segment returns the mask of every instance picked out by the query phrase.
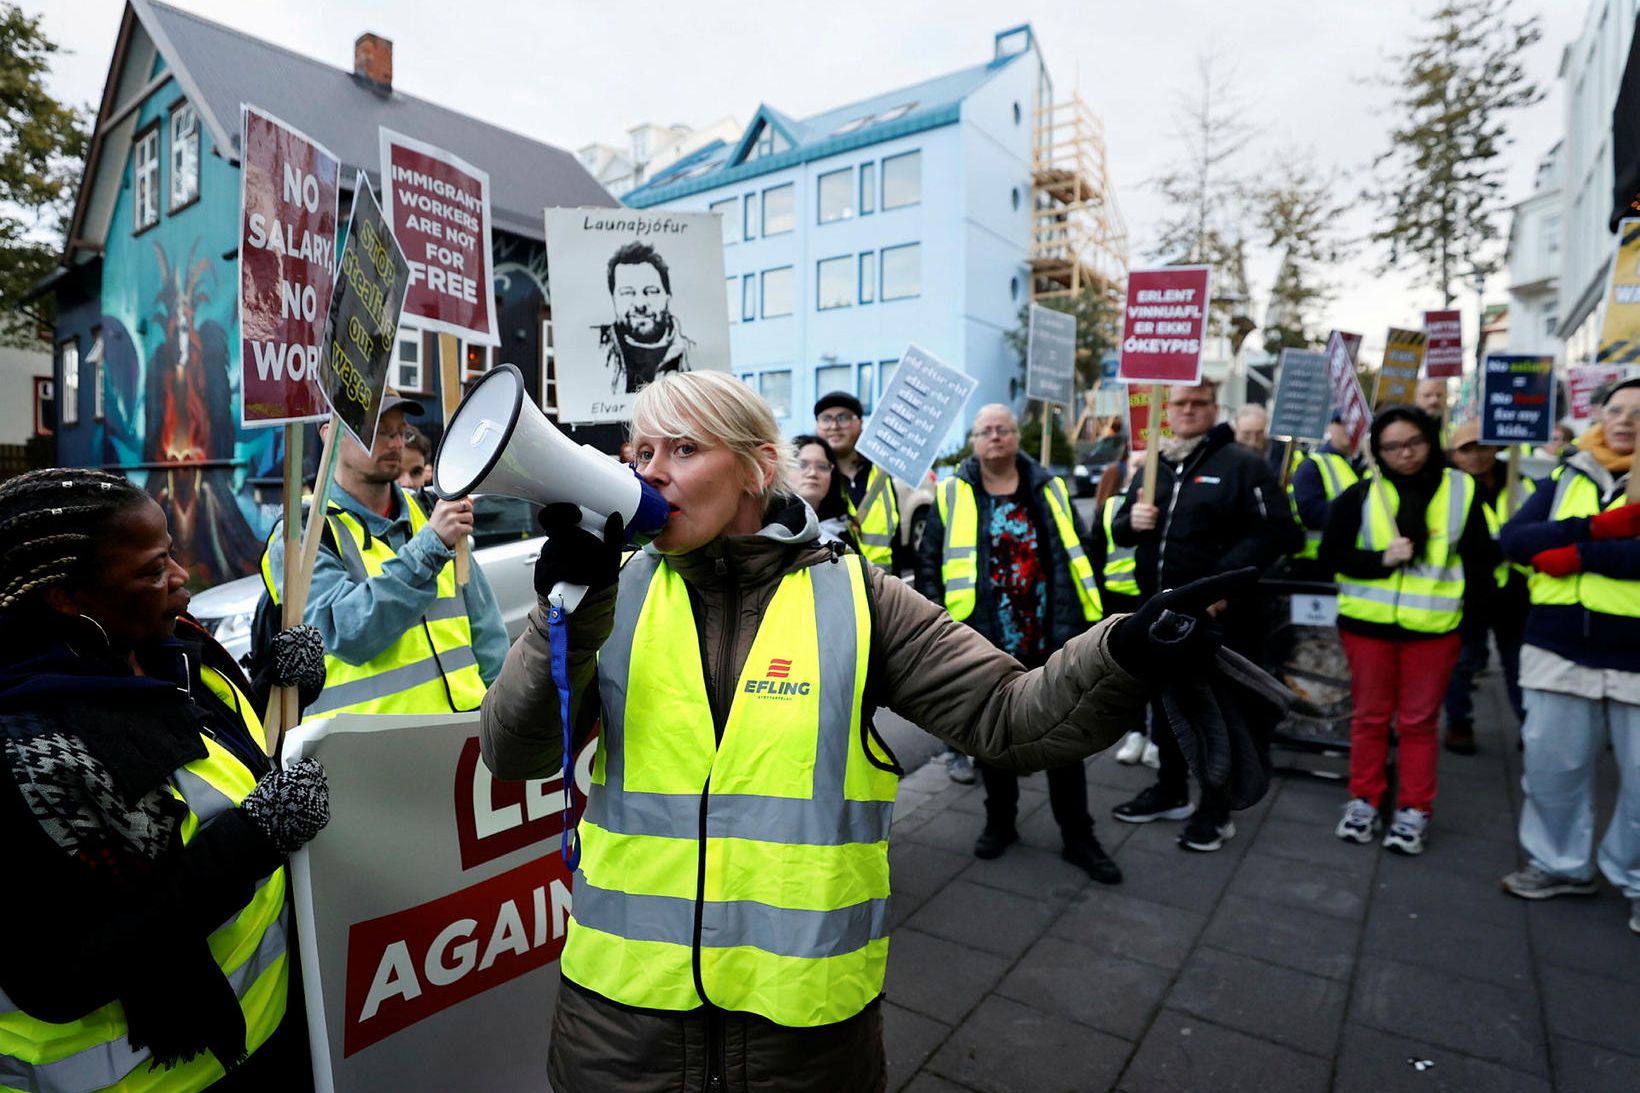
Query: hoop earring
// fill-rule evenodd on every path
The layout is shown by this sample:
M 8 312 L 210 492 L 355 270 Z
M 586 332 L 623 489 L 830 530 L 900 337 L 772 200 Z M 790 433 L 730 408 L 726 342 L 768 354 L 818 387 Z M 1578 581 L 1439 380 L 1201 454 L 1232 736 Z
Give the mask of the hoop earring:
M 90 623 L 95 630 L 102 644 L 100 654 L 107 655 L 112 651 L 111 642 L 105 629 L 93 616 L 83 612 L 73 618 L 82 619 Z M 85 654 L 75 647 L 74 643 L 71 641 L 67 643 L 70 649 L 78 655 L 85 659 Z

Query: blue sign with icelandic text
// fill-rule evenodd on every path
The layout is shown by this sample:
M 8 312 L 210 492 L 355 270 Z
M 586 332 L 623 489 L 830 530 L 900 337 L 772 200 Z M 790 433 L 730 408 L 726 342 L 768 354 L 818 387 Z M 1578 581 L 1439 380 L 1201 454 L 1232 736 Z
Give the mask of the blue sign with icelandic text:
M 1555 421 L 1554 407 L 1555 391 L 1552 356 L 1490 355 L 1484 362 L 1481 379 L 1480 442 L 1487 445 L 1546 444 L 1550 442 Z

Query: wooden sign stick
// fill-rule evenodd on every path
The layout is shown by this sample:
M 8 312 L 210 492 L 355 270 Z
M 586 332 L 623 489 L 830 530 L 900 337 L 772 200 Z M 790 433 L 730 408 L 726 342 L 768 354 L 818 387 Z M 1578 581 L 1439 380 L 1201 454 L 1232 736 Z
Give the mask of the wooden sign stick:
M 1520 465 L 1522 457 L 1518 447 L 1508 453 L 1506 476 L 1504 491 L 1506 520 L 1517 511 L 1520 501 Z
M 1280 479 L 1280 484 L 1283 492 L 1289 487 L 1293 464 L 1292 457 L 1296 441 L 1292 438 L 1288 438 L 1284 443 L 1282 461 L 1282 467 Z
M 458 359 L 458 339 L 453 335 L 440 333 L 438 337 L 439 345 L 440 387 L 442 413 L 446 430 L 461 400 L 461 363 Z M 470 581 L 470 538 L 464 537 L 455 545 L 455 578 L 458 586 L 465 586 Z
M 1045 468 L 1049 465 L 1051 454 L 1051 442 L 1054 406 L 1050 403 L 1042 402 L 1042 427 L 1040 461 L 1041 465 Z
M 296 575 L 299 570 L 305 427 L 298 422 L 285 425 L 284 523 L 281 531 L 284 541 L 284 562 L 281 588 L 287 592 L 296 584 Z M 264 724 L 265 741 L 270 757 L 276 754 L 276 742 L 287 725 L 294 725 L 299 715 L 299 701 L 294 688 L 280 687 L 274 692 L 279 707 Z M 283 630 L 302 623 L 301 611 L 295 609 L 287 594 L 281 605 Z
M 1156 384 L 1151 387 L 1149 398 L 1149 415 L 1146 426 L 1146 455 L 1141 500 L 1147 504 L 1155 504 L 1157 480 L 1159 471 L 1160 422 L 1164 385 Z

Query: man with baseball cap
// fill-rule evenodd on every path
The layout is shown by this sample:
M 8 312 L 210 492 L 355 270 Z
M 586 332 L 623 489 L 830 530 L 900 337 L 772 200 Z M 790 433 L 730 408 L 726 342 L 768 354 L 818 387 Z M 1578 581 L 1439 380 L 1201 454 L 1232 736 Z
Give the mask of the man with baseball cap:
M 423 415 L 422 404 L 389 390 L 384 397 L 373 446 L 367 451 L 348 434 L 340 438 L 328 499 L 326 528 L 316 560 L 303 620 L 319 629 L 326 650 L 327 686 L 306 714 L 450 712 L 477 709 L 489 684 L 499 672 L 510 645 L 493 592 L 477 565 L 465 587 L 455 583 L 455 546 L 473 531 L 472 499 L 436 500 L 429 515 L 399 483 L 408 414 Z M 276 522 L 263 557 L 262 574 L 269 595 L 276 604 L 282 597 L 284 538 Z
M 899 526 L 898 502 L 891 477 L 855 450 L 863 428 L 863 406 L 857 397 L 844 391 L 833 391 L 821 397 L 815 405 L 816 431 L 831 447 L 843 476 L 851 516 L 858 525 L 862 553 L 867 560 L 884 569 L 892 568 L 893 548 Z

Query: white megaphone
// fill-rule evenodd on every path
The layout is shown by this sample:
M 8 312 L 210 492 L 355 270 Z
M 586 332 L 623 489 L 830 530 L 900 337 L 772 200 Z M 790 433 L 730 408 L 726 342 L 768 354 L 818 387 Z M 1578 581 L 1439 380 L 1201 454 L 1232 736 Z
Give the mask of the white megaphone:
M 666 526 L 670 506 L 654 488 L 637 476 L 633 468 L 589 445 L 578 445 L 565 437 L 527 397 L 523 376 L 516 367 L 506 363 L 490 370 L 472 387 L 447 423 L 434 463 L 433 493 L 447 501 L 478 493 L 512 496 L 544 505 L 569 502 L 583 509 L 581 527 L 601 537 L 609 515 L 619 513 L 629 541 L 646 542 Z M 567 612 L 577 607 L 586 588 L 560 582 L 549 597 Z

